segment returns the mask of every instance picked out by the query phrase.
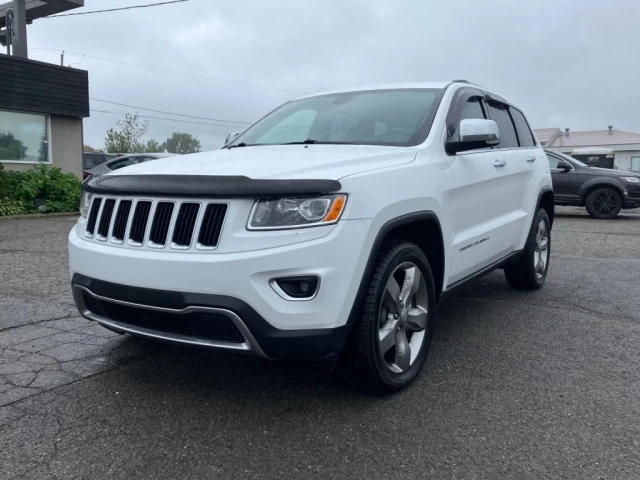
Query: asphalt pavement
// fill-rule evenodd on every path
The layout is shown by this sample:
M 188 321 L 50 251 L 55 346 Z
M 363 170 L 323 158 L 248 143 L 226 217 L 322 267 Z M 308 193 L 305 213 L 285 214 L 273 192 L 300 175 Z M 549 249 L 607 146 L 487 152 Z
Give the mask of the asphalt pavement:
M 71 217 L 0 220 L 0 479 L 257 479 L 308 478 L 389 479 L 395 478 L 476 479 L 529 478 L 640 479 L 640 213 L 626 213 L 614 221 L 593 221 L 580 209 L 562 209 L 553 230 L 550 272 L 544 289 L 526 294 L 509 288 L 501 272 L 495 272 L 443 302 L 440 307 L 431 350 L 425 370 L 411 388 L 391 397 L 373 397 L 354 392 L 325 372 L 264 362 L 258 359 L 170 347 L 112 333 L 79 317 L 70 297 L 65 238 L 75 219 Z

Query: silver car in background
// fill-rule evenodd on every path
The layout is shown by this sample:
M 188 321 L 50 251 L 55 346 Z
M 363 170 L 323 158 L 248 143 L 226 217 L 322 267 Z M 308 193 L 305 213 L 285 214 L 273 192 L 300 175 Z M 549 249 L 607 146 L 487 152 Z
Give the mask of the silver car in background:
M 83 182 L 95 176 L 99 176 L 124 167 L 148 161 L 174 156 L 177 155 L 172 153 L 141 153 L 137 154 L 130 154 L 118 157 L 107 161 L 89 170 L 85 170 L 83 173 Z

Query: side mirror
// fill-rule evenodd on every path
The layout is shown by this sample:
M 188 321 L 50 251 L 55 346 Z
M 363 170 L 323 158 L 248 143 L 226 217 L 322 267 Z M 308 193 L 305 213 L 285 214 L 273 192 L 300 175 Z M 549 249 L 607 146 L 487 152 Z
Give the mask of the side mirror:
M 459 125 L 458 141 L 448 141 L 446 144 L 446 149 L 448 153 L 456 153 L 476 149 L 486 148 L 495 146 L 500 143 L 500 135 L 498 126 L 496 122 L 492 120 L 482 119 L 463 119 Z
M 235 132 L 233 132 L 226 136 L 225 144 L 226 145 L 236 138 L 241 132 L 237 131 Z
M 562 160 L 559 160 L 556 168 L 564 171 L 565 172 L 572 170 L 572 166 L 566 161 Z

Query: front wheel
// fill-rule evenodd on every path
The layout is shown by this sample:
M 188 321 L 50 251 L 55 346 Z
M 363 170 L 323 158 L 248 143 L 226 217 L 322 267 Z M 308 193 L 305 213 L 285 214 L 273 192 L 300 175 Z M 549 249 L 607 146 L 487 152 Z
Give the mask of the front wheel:
M 599 219 L 613 219 L 618 215 L 622 208 L 623 204 L 623 199 L 616 189 L 604 187 L 595 190 L 588 195 L 586 199 L 585 204 L 587 211 L 591 217 Z
M 526 243 L 523 251 L 518 260 L 504 268 L 504 270 L 507 282 L 514 288 L 524 290 L 532 290 L 539 289 L 545 282 L 549 266 L 551 242 L 550 227 L 550 221 L 547 212 L 543 209 L 539 209 L 536 215 Z
M 392 393 L 409 385 L 416 377 L 425 363 L 430 345 L 435 312 L 435 287 L 428 260 L 420 248 L 411 242 L 398 241 L 386 245 L 378 256 L 359 310 L 360 314 L 345 353 L 344 366 L 347 380 L 354 386 L 379 393 Z

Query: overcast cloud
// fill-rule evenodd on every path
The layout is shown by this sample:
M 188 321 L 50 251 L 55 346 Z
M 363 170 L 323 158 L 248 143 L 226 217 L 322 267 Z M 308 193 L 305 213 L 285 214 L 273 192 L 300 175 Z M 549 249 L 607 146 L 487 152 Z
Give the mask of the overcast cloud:
M 111 13 L 38 20 L 28 27 L 30 58 L 59 63 L 59 53 L 37 49 L 58 49 L 276 88 L 290 92 L 245 86 L 92 59 L 67 52 L 64 63 L 90 71 L 90 96 L 115 102 L 204 117 L 251 122 L 297 94 L 367 84 L 413 81 L 434 81 L 464 78 L 490 88 L 524 109 L 534 127 L 569 127 L 573 130 L 614 128 L 640 132 L 640 74 L 638 24 L 640 1 L 634 0 L 446 0 L 192 0 L 179 4 Z M 147 138 L 166 139 L 174 130 L 187 131 L 197 137 L 205 150 L 218 147 L 232 128 L 150 119 Z M 106 129 L 115 125 L 118 115 L 94 112 L 85 121 L 85 144 L 102 148 Z M 149 0 L 85 0 L 85 7 L 74 12 L 153 2 Z M 134 113 L 133 109 L 91 101 L 92 110 Z M 164 116 L 140 110 L 140 114 Z

